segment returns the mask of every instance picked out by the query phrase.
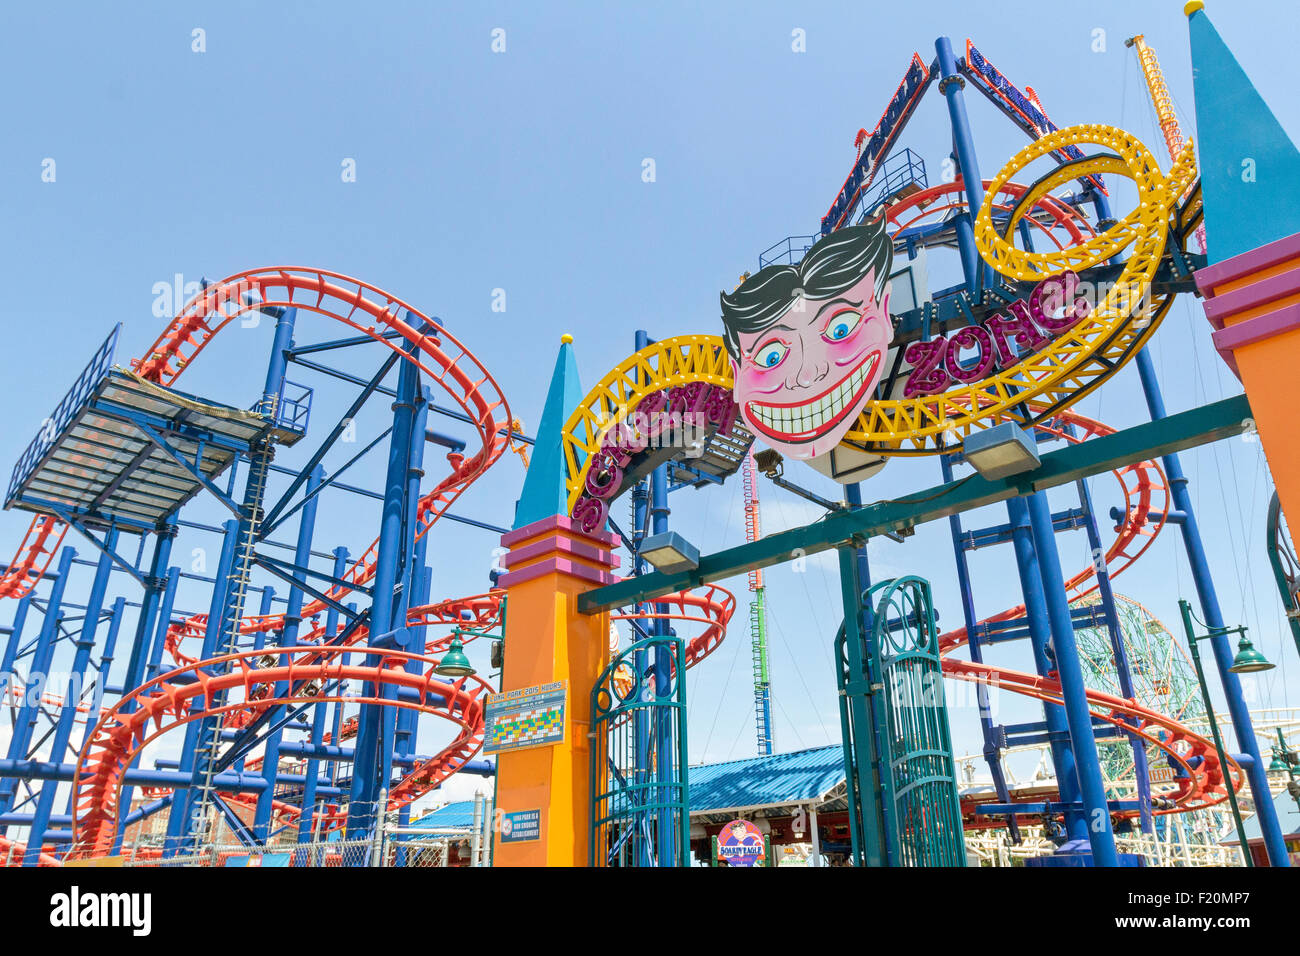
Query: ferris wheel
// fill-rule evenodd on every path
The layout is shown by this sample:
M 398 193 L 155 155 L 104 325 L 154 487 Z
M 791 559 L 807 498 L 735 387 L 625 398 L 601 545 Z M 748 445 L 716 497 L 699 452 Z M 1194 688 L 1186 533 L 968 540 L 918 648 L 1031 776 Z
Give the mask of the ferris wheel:
M 1132 681 L 1133 695 L 1138 703 L 1186 722 L 1203 716 L 1204 708 L 1192 663 L 1186 652 L 1169 630 L 1154 614 L 1137 601 L 1116 593 L 1114 601 Z M 1103 625 L 1075 628 L 1076 642 L 1086 684 L 1091 688 L 1123 696 L 1109 630 Z M 1098 754 L 1103 763 L 1106 780 L 1133 783 L 1133 752 L 1127 740 L 1098 741 Z M 1099 606 L 1101 600 L 1099 592 L 1094 592 L 1072 602 L 1073 607 Z M 1163 764 L 1161 750 L 1149 744 L 1148 759 L 1153 769 Z

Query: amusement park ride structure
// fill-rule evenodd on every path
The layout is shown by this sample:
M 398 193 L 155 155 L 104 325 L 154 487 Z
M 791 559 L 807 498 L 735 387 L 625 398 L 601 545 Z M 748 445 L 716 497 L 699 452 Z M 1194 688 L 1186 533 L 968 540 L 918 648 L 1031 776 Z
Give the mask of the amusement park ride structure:
M 845 618 L 836 642 L 854 857 L 861 864 L 960 863 L 962 833 L 1042 827 L 1057 851 L 1034 856 L 1043 865 L 1118 865 L 1116 823 L 1158 842 L 1178 814 L 1211 811 L 1237 790 L 1251 794 L 1272 864 L 1288 860 L 1178 452 L 1234 433 L 1258 410 L 1255 393 L 1169 416 L 1146 344 L 1177 294 L 1195 292 L 1208 255 L 1188 248 L 1222 198 L 1202 185 L 1173 115 L 1160 114 L 1172 165 L 1166 174 L 1141 142 L 1111 126 L 1056 127 L 1031 89 L 1023 94 L 968 40 L 962 58 L 942 36 L 929 63 L 916 54 L 877 127 L 859 135 L 855 164 L 814 236 L 792 236 L 763 253 L 759 266 L 790 262 L 843 227 L 881 220 L 909 278 L 926 250 L 957 249 L 964 282 L 939 292 L 923 288 L 895 319 L 888 378 L 823 466 L 846 487 L 821 522 L 763 537 L 754 436 L 730 414 L 733 371 L 717 335 L 637 336 L 635 353 L 584 394 L 566 335 L 534 440 L 524 435 L 494 377 L 446 325 L 387 292 L 337 273 L 301 267 L 256 268 L 204 286 L 129 369 L 113 366 L 115 329 L 16 464 L 5 504 L 36 515 L 0 586 L 15 608 L 0 660 L 0 691 L 15 704 L 7 754 L 0 764 L 0 859 L 33 867 L 119 855 L 127 827 L 166 813 L 166 838 L 150 855 L 191 854 L 226 832 L 251 848 L 339 836 L 365 841 L 457 773 L 496 774 L 496 812 L 541 820 L 535 840 L 496 839 L 496 863 L 686 864 L 688 853 L 685 676 L 724 640 L 737 600 L 713 581 L 748 575 L 758 752 L 773 752 L 763 569 L 798 554 L 838 549 Z M 1169 524 L 1179 528 L 1240 752 L 1221 757 L 1200 722 L 1175 641 L 1111 587 Z M 1097 285 L 1088 320 L 974 380 L 954 344 L 947 367 L 958 384 L 940 393 L 904 394 L 914 355 L 969 336 L 1067 270 Z M 927 583 L 913 577 L 871 584 L 865 541 L 947 517 L 962 607 L 962 627 L 937 634 Z M 273 318 L 275 333 L 260 399 L 248 410 L 179 391 L 176 381 L 220 331 L 247 314 Z M 946 711 L 902 702 L 878 678 L 920 679 L 930 672 L 976 684 L 992 798 L 959 805 Z M 500 533 L 509 552 L 486 594 L 436 601 L 431 593 L 430 534 L 444 517 Z M 741 471 L 746 544 L 701 556 L 669 525 L 669 493 L 718 484 Z M 559 740 L 481 758 L 494 694 L 563 687 Z M 685 455 L 642 445 L 622 459 L 606 442 L 638 407 L 681 401 L 707 408 L 709 426 Z M 317 510 L 326 487 L 382 502 L 379 536 L 359 555 L 318 549 Z M 957 178 L 934 187 L 900 136 L 932 85 L 947 103 Z M 512 450 L 524 457 L 528 476 L 508 530 L 451 511 L 464 492 Z M 968 84 L 1033 141 L 993 179 L 982 178 L 964 98 Z M 1120 431 L 1069 409 L 1131 359 L 1137 366 L 1151 422 Z M 358 389 L 345 412 L 298 465 L 273 460 L 307 439 L 313 391 L 286 379 L 290 364 Z M 969 565 L 976 551 L 1010 545 L 1025 602 L 981 617 Z M 1015 422 L 1038 458 L 1032 472 L 965 475 L 969 439 Z M 859 481 L 889 458 L 938 457 L 941 486 L 866 506 Z M 378 395 L 392 400 L 392 426 L 328 475 L 323 463 L 360 409 Z M 1051 761 L 1056 792 L 1021 802 L 1007 780 L 1006 754 L 1039 747 Z M 178 527 L 220 534 L 222 549 L 214 574 L 183 574 L 171 558 Z M 987 700 L 990 686 L 1043 702 L 1042 721 L 998 725 Z M 486 635 L 506 648 L 499 687 L 476 675 L 462 647 Z M 325 364 L 324 355 L 378 343 L 388 352 L 368 379 Z M 339 477 L 372 448 L 389 451 L 382 491 L 344 484 Z M 1111 470 L 1123 498 L 1107 545 L 1089 478 Z M 1082 530 L 1097 561 L 1068 577 L 1061 570 L 1055 535 Z M 1231 58 L 1196 3 L 1189 6 L 1196 57 Z M 220 528 L 181 520 L 181 509 L 203 494 L 231 513 Z M 174 731 L 185 738 L 175 766 L 140 766 L 149 744 Z M 1129 176 L 1141 195 L 1135 211 L 1116 219 L 1105 181 Z M 1028 641 L 1033 674 L 987 661 L 1000 643 Z M 181 577 L 212 587 L 206 613 L 176 607 Z M 344 324 L 343 337 L 300 344 L 305 314 Z M 420 729 L 434 716 L 448 723 L 451 738 L 436 753 L 419 752 Z M 1235 277 L 1219 269 L 1216 312 L 1230 332 Z M 971 529 L 962 514 L 1004 501 L 1006 523 Z M 1153 52 L 1134 38 L 1157 109 L 1164 87 Z M 63 686 L 43 685 L 60 644 L 73 650 Z M 95 567 L 84 604 L 66 589 L 77 566 Z M 633 498 L 628 529 L 610 515 L 607 501 L 627 490 Z M 1070 485 L 1078 504 L 1052 513 L 1045 490 Z M 470 442 L 436 432 L 434 414 L 469 427 Z M 114 666 L 128 606 L 135 619 L 124 666 Z M 1251 339 L 1224 337 L 1249 378 Z M 1030 184 L 1011 179 L 1038 159 L 1055 165 Z M 88 563 L 64 540 L 71 529 L 98 552 Z M 110 585 L 126 576 L 143 594 L 109 600 Z M 610 649 L 611 622 L 631 630 L 631 646 Z M 425 457 L 429 443 L 446 449 L 441 473 Z M 296 514 L 296 542 L 271 537 Z M 629 552 L 626 578 L 615 576 L 617 546 Z M 288 587 L 281 612 L 271 581 Z

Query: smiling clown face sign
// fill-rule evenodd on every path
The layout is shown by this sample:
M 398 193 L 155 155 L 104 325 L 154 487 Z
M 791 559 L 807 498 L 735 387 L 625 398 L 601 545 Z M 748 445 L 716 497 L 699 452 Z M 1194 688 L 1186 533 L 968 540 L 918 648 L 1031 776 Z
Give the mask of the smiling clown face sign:
M 733 293 L 721 295 L 724 337 L 732 362 L 735 398 L 746 426 L 782 455 L 806 461 L 827 454 L 839 443 L 875 392 L 893 333 L 888 307 L 892 247 L 882 221 L 843 228 L 815 242 L 798 265 L 770 265 L 744 281 Z

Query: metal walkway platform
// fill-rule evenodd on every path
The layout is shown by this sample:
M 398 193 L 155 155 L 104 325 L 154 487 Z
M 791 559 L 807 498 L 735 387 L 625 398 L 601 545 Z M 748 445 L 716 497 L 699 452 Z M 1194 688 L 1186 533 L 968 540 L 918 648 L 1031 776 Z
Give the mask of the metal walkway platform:
M 732 424 L 730 434 L 713 433 L 706 441 L 701 456 L 672 462 L 670 472 L 674 484 L 687 484 L 697 487 L 707 484 L 720 484 L 728 477 L 738 471 L 755 438 L 738 420 Z M 697 476 L 693 481 L 689 477 L 689 473 Z
M 146 381 L 111 364 L 119 325 L 100 348 L 15 465 L 4 507 L 56 515 L 89 527 L 118 527 L 152 530 L 205 487 L 223 498 L 227 497 L 212 482 L 252 446 L 267 440 L 290 446 L 304 435 L 309 400 L 281 401 L 275 420 L 258 412 L 215 403 Z

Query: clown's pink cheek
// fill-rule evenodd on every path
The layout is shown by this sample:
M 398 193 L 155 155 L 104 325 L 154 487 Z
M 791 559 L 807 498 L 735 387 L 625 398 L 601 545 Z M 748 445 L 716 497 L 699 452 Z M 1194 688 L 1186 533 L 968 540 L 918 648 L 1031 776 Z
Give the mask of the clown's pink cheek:
M 781 390 L 785 387 L 784 372 L 788 361 L 769 369 L 759 369 L 750 365 L 743 369 L 737 382 L 737 390 L 743 393 L 753 392 L 768 394 Z
M 847 338 L 839 342 L 827 343 L 827 352 L 838 367 L 853 363 L 863 356 L 867 350 L 874 347 L 882 349 L 889 342 L 885 323 L 876 317 L 871 320 L 866 321 Z
M 863 351 L 873 343 L 875 337 L 865 333 L 863 328 L 860 328 L 843 340 L 826 344 L 826 354 L 837 365 L 843 365 L 852 362 L 862 355 Z

